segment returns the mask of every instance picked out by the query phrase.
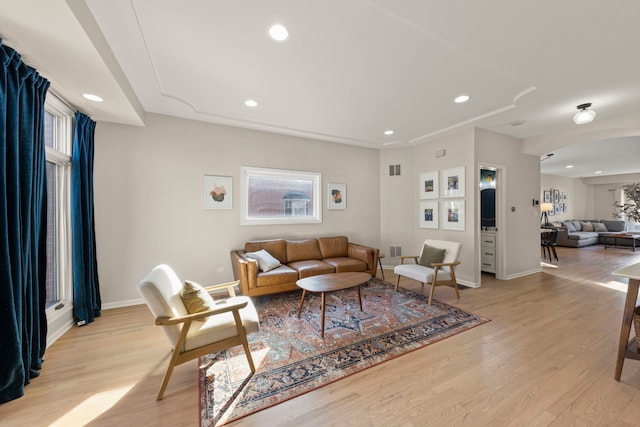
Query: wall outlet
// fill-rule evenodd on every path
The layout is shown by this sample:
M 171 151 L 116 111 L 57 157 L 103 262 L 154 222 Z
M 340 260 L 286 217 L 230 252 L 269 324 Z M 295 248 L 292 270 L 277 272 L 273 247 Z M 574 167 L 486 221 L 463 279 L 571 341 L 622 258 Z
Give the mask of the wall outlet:
M 226 270 L 225 269 L 224 267 L 218 267 L 217 269 L 216 267 L 216 272 L 221 273 L 222 273 Z

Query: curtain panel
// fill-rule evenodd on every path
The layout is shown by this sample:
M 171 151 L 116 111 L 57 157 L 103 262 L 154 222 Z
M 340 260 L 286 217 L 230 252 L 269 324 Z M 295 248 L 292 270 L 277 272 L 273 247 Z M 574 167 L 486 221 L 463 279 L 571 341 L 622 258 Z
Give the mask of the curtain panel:
M 95 234 L 93 176 L 94 148 L 94 136 L 96 123 L 83 113 L 77 112 L 75 116 L 75 126 L 72 157 L 71 200 L 73 263 L 73 285 L 74 317 L 78 325 L 84 325 L 91 322 L 101 314 L 101 302 L 97 269 Z
M 38 74 L 36 70 L 23 63 L 20 56 L 15 50 L 3 45 L 0 38 L 0 312 L 0 324 L 2 328 L 0 335 L 0 404 L 24 395 L 24 387 L 31 379 L 39 374 L 46 346 L 47 323 L 45 314 L 46 284 L 46 166 L 44 135 L 44 104 L 49 82 Z

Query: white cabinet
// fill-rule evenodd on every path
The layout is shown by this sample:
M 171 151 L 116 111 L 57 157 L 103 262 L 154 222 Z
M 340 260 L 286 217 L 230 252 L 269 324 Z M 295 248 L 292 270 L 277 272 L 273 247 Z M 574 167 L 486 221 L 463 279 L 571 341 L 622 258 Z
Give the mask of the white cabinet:
M 494 273 L 495 275 L 496 269 L 496 252 L 497 248 L 496 241 L 496 231 L 481 231 L 481 270 L 487 272 Z

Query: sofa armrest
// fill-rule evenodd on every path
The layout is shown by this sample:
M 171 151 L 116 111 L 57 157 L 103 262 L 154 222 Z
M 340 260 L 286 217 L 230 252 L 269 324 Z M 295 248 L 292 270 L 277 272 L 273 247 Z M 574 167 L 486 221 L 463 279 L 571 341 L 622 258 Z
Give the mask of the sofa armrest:
M 367 269 L 371 272 L 372 276 L 375 276 L 377 271 L 379 250 L 375 248 L 354 243 L 350 242 L 348 246 L 348 257 L 360 260 L 367 264 Z
M 562 246 L 566 246 L 570 245 L 569 243 L 569 239 L 568 237 L 570 233 L 567 227 L 560 227 L 556 229 L 558 230 L 558 232 L 556 242 L 557 245 Z
M 235 250 L 230 253 L 233 272 L 235 280 L 239 281 L 241 290 L 243 295 L 250 295 L 249 289 L 257 288 L 257 277 L 259 270 L 257 261 L 246 256 L 244 250 Z

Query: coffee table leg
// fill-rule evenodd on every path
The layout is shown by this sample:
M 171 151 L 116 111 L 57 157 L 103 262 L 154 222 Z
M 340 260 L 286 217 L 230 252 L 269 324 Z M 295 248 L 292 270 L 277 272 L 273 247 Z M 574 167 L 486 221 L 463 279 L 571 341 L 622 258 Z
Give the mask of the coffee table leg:
M 361 292 L 360 285 L 358 285 L 357 288 L 358 297 L 360 306 L 360 311 L 363 311 L 362 304 L 361 296 Z
M 301 313 L 303 306 L 304 301 L 306 293 L 306 291 L 304 288 L 302 291 L 302 295 L 299 308 L 298 315 L 297 317 L 300 318 Z
M 324 337 L 325 321 L 325 292 L 322 292 L 321 295 L 321 337 Z

